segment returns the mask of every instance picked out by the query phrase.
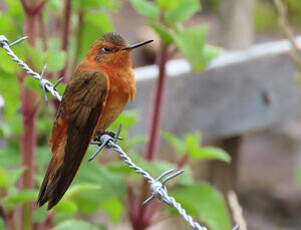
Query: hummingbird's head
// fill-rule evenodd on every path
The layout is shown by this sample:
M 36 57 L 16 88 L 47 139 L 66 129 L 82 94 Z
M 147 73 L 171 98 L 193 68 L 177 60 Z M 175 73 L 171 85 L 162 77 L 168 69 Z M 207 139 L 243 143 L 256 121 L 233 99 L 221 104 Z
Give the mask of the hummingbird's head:
M 112 67 L 124 68 L 125 67 L 131 67 L 132 65 L 130 54 L 130 52 L 136 48 L 152 42 L 154 40 L 150 40 L 132 45 L 129 45 L 123 37 L 117 33 L 113 32 L 110 32 L 105 34 L 93 44 L 88 53 L 87 58 L 91 59 L 99 65 L 103 66 Z

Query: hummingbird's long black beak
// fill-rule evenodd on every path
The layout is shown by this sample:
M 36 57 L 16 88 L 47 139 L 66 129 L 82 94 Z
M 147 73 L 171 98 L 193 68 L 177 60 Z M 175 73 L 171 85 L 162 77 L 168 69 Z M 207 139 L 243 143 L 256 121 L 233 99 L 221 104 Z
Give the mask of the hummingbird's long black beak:
M 132 50 L 139 47 L 147 44 L 153 42 L 153 40 L 149 40 L 147 41 L 146 41 L 134 44 L 127 47 L 123 48 L 123 50 Z

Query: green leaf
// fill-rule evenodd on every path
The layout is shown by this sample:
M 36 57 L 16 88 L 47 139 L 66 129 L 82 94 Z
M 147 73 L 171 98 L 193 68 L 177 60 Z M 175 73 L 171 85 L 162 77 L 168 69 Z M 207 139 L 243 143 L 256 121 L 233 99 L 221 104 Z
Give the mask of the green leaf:
M 14 74 L 10 74 L 6 72 L 2 71 L 0 71 L 0 82 L 1 80 L 0 89 L 0 93 L 3 97 L 5 102 L 4 113 L 5 111 L 5 120 L 7 121 L 13 117 L 17 110 L 20 105 L 19 94 L 19 89 L 16 75 Z
M 108 169 L 107 167 L 96 162 L 86 163 L 82 165 L 76 178 L 75 179 L 74 184 L 86 184 L 84 183 L 94 184 L 102 188 L 91 191 L 84 191 L 78 194 L 72 198 L 72 201 L 75 201 L 80 211 L 86 213 L 91 213 L 97 210 L 100 206 L 100 202 L 111 199 L 117 197 L 123 197 L 125 194 L 125 186 L 124 182 L 123 177 L 120 173 L 115 173 Z
M 45 219 L 47 215 L 47 212 L 46 205 L 42 206 L 44 207 L 40 207 L 34 210 L 33 213 L 33 221 L 36 223 L 40 223 L 44 222 Z
M 229 163 L 231 162 L 231 158 L 230 157 L 223 149 L 214 147 L 202 147 L 204 148 L 200 148 L 199 151 L 193 152 L 195 153 L 191 155 L 192 158 L 197 159 L 207 159 L 220 160 Z
M 77 212 L 78 210 L 76 203 L 72 202 L 74 201 L 65 200 L 66 199 L 62 200 L 54 207 L 55 212 L 62 214 L 72 214 Z
M 100 186 L 99 185 L 91 184 L 77 184 L 73 185 L 69 188 L 64 196 L 65 201 L 66 200 L 70 199 L 77 194 L 84 191 L 99 190 L 100 188 Z
M 157 20 L 159 16 L 159 10 L 155 3 L 154 3 L 150 1 L 144 0 L 130 0 L 131 3 L 135 10 L 142 15 L 150 18 L 154 20 Z
M 0 221 L 0 228 L 1 230 L 5 230 L 6 228 L 5 223 L 3 218 L 1 218 Z
M 174 8 L 179 4 L 179 0 L 157 0 L 157 3 L 161 9 L 165 10 L 169 10 Z
M 129 150 L 138 145 L 143 143 L 147 142 L 148 139 L 147 136 L 136 136 L 138 137 L 134 137 L 130 139 L 129 139 L 124 143 L 122 144 L 124 144 L 124 148 L 125 150 Z
M 81 220 L 68 220 L 59 224 L 52 229 L 55 230 L 71 230 L 69 229 L 76 230 L 97 230 L 101 229 L 99 228 L 95 225 L 89 223 Z
M 117 224 L 118 223 L 119 223 L 122 217 L 123 211 L 124 211 L 124 207 L 122 203 L 121 203 L 119 199 L 115 198 L 109 200 L 101 202 L 101 208 L 106 211 L 109 215 L 113 223 Z
M 137 111 L 135 110 L 126 110 L 116 119 L 110 127 L 112 129 L 116 131 L 118 130 L 120 124 L 122 124 L 122 129 L 128 129 L 136 124 L 139 120 L 139 115 Z
M 175 197 L 176 200 L 186 209 L 188 213 L 199 219 L 207 224 L 210 229 L 215 230 L 230 230 L 230 220 L 226 205 L 224 200 L 221 194 L 216 190 L 210 186 L 206 183 L 199 183 L 192 185 L 188 186 L 184 186 L 178 187 L 171 191 L 170 194 Z M 174 209 L 171 210 L 174 211 Z
M 15 184 L 21 175 L 24 170 L 24 168 L 21 168 L 13 170 L 8 170 L 4 168 L 0 167 L 0 188 L 2 188 L 6 189 L 10 187 Z
M 8 205 L 14 207 L 20 204 L 36 200 L 37 199 L 38 191 L 36 190 L 29 190 L 30 189 L 26 190 L 18 191 L 16 193 L 10 194 L 1 201 L 0 202 L 1 203 L 5 205 Z
M 79 49 L 80 54 L 80 58 L 83 58 L 86 54 L 91 45 L 92 44 L 103 34 L 107 32 L 114 31 L 114 27 L 112 21 L 109 17 L 109 16 L 104 15 L 100 15 L 92 13 L 88 13 L 90 14 L 86 14 L 84 18 L 84 22 L 82 27 L 82 31 L 81 42 L 79 46 L 80 50 Z M 95 31 L 99 31 L 96 34 Z
M 44 63 L 47 63 L 47 71 L 50 72 L 58 71 L 62 69 L 63 69 L 66 64 L 66 53 L 63 51 L 57 51 L 51 50 L 49 51 L 43 55 L 43 59 L 42 57 Z
M 204 48 L 204 59 L 207 64 L 209 63 L 218 56 L 222 53 L 223 49 L 221 48 L 209 45 L 205 45 Z
M 43 59 L 40 57 L 43 57 L 45 54 L 41 51 L 43 50 L 38 50 L 30 45 L 31 44 L 25 43 L 24 44 L 24 51 L 26 55 L 27 56 L 28 56 L 31 61 L 31 62 L 34 66 L 34 69 L 38 70 L 42 70 L 43 66 Z M 33 68 L 28 62 L 27 64 L 32 68 Z
M 184 155 L 186 151 L 185 143 L 183 141 L 172 134 L 167 132 L 162 132 L 162 135 L 166 140 L 167 141 L 172 145 L 176 152 L 180 155 Z
M 99 14 L 99 13 L 87 17 L 86 20 L 91 25 L 93 25 L 97 27 L 102 32 L 100 33 L 105 33 L 110 32 L 114 30 L 114 26 L 112 20 L 109 16 L 108 14 Z
M 169 29 L 165 26 L 156 22 L 150 22 L 149 25 L 157 32 L 161 39 L 163 43 L 163 44 L 168 45 L 169 45 L 173 42 L 173 38 L 172 34 Z
M 166 20 L 168 24 L 175 24 L 179 22 L 181 22 L 188 19 L 201 9 L 199 0 L 184 0 L 186 1 L 182 1 L 178 6 L 171 10 L 166 12 Z
M 42 91 L 39 85 L 39 83 L 37 79 L 34 79 L 34 78 L 30 76 L 26 76 L 25 80 L 24 81 L 24 85 L 25 85 L 32 90 L 38 92 L 40 95 Z
M 179 33 L 174 33 L 173 36 L 176 44 L 178 48 L 183 54 L 187 59 L 195 70 L 200 71 L 204 69 L 207 63 L 207 61 L 204 57 L 204 49 L 206 37 L 207 29 L 207 27 L 203 26 L 196 26 Z
M 10 56 L 8 56 L 5 50 L 1 49 L 0 56 L 0 66 L 3 71 L 7 73 L 11 73 L 11 74 L 16 72 L 17 68 L 18 68 L 16 63 L 12 60 Z
M 191 156 L 195 155 L 199 151 L 201 143 L 201 134 L 199 133 L 195 133 L 191 134 L 187 134 L 185 138 L 185 144 L 186 150 L 188 155 Z
M 19 146 L 16 146 L 10 145 L 6 148 L 0 148 L 0 168 L 3 167 L 15 167 L 20 165 L 21 161 L 21 157 L 20 153 Z
M 12 25 L 10 18 L 9 19 L 8 14 L 3 14 L 1 11 L 0 13 L 0 26 L 1 24 L 0 30 L 0 34 L 5 34 L 6 36 L 9 30 L 10 32 Z M 2 63 L 1 61 L 0 63 Z M 2 51 L 1 52 L 2 54 Z

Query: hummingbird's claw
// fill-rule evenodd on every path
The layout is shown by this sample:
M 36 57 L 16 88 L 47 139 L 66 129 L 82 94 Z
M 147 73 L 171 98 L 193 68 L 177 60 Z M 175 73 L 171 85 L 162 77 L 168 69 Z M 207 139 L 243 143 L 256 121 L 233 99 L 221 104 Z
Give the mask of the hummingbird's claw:
M 111 141 L 115 143 L 119 140 L 124 140 L 119 136 L 121 131 L 122 126 L 120 125 L 118 130 L 116 133 L 107 131 L 103 132 L 99 131 L 96 131 L 96 135 L 97 135 L 95 139 L 90 143 L 96 145 L 100 146 L 98 148 L 92 155 L 88 160 L 89 161 L 93 160 L 100 151 Z
M 116 133 L 115 133 L 111 131 L 104 131 L 106 132 L 97 131 L 96 133 L 97 137 L 93 140 L 95 141 L 99 141 L 101 136 L 104 135 L 108 135 L 114 139 L 115 140 L 122 140 L 124 139 L 120 137 L 118 132 Z

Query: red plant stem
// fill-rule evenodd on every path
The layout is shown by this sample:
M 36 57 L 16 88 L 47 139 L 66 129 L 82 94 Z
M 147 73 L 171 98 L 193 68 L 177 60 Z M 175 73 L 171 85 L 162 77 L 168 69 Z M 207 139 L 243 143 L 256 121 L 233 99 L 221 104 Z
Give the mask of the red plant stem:
M 35 120 L 39 106 L 39 101 L 38 97 L 35 92 L 32 91 L 22 84 L 22 78 L 20 82 L 21 107 L 22 117 L 23 130 L 21 142 L 21 153 L 22 165 L 25 169 L 21 177 L 21 189 L 32 189 L 34 186 L 34 171 L 35 161 L 34 161 L 36 141 L 36 136 L 34 124 L 35 124 Z M 28 42 L 34 47 L 36 42 L 37 22 L 37 17 L 39 13 L 40 13 L 45 2 L 41 2 L 38 6 L 36 0 L 26 1 L 22 1 L 22 4 L 25 15 L 25 32 L 27 36 L 29 36 Z M 30 230 L 32 227 L 32 207 L 33 207 L 31 203 L 26 203 L 22 205 L 21 212 L 21 229 L 26 230 Z
M 64 50 L 66 51 L 68 47 L 69 35 L 70 24 L 71 14 L 71 0 L 65 0 L 65 3 L 63 13 L 64 18 L 63 25 L 62 42 L 62 50 Z
M 29 90 L 26 86 L 21 86 L 21 106 L 22 116 L 23 130 L 21 142 L 22 165 L 25 169 L 23 174 L 21 178 L 21 189 L 32 189 L 34 186 L 34 169 L 35 165 L 34 161 L 36 141 L 36 134 L 34 126 L 39 103 L 37 100 L 37 95 L 33 91 Z M 31 229 L 32 217 L 32 207 L 31 203 L 25 203 L 22 207 L 22 229 L 27 230 Z M 36 103 L 33 102 L 36 101 Z
M 71 0 L 65 0 L 65 3 L 63 13 L 63 19 L 62 38 L 62 47 L 61 45 L 62 50 L 66 51 L 66 52 L 68 51 L 69 35 L 70 26 L 71 18 Z M 68 59 L 66 60 L 66 64 L 63 70 L 61 71 L 60 76 L 63 76 L 64 76 L 64 81 L 65 82 L 67 82 L 68 81 L 67 76 L 65 76 L 68 66 Z M 68 55 L 66 56 L 68 57 Z
M 164 92 L 165 88 L 166 78 L 166 65 L 168 58 L 168 47 L 164 45 L 162 45 L 161 52 L 160 52 L 158 65 L 159 71 L 159 77 L 156 86 L 155 94 L 155 98 L 153 102 L 153 107 L 151 115 L 151 121 L 150 126 L 151 124 L 149 135 L 149 141 L 147 144 L 146 158 L 149 160 L 153 160 L 154 158 L 155 153 L 157 150 L 160 132 L 161 123 L 162 117 L 162 109 Z
M 45 230 L 52 229 L 54 225 L 54 221 L 55 215 L 53 212 L 50 212 L 46 217 L 45 222 L 44 220 L 44 225 L 43 230 Z
M 80 10 L 78 14 L 78 23 L 77 28 L 76 41 L 76 45 L 74 58 L 73 62 L 72 69 L 75 69 L 78 63 L 78 60 L 80 55 L 82 39 L 83 32 L 84 14 L 84 10 Z
M 34 186 L 34 169 L 35 165 L 34 161 L 36 141 L 36 135 L 34 126 L 37 113 L 39 106 L 38 96 L 32 91 L 25 86 L 21 86 L 21 108 L 22 116 L 23 130 L 21 144 L 22 163 L 22 167 L 26 168 L 21 178 L 21 189 L 32 189 Z M 23 206 L 23 213 L 24 229 L 27 229 L 25 222 L 29 225 L 31 222 L 31 218 L 32 208 L 29 202 Z
M 177 170 L 178 170 L 184 167 L 189 161 L 189 156 L 190 155 L 186 154 L 181 158 L 180 159 L 177 165 Z
M 46 50 L 48 49 L 47 40 L 46 30 L 43 18 L 42 12 L 40 12 L 38 16 L 39 20 L 38 23 L 39 21 L 39 29 L 40 35 L 42 39 L 43 45 L 43 49 Z
M 128 185 L 127 188 L 128 192 L 127 190 L 129 205 L 129 215 L 132 226 L 134 227 L 137 220 L 139 207 L 138 205 L 137 199 L 135 199 L 135 195 L 133 189 L 134 188 L 130 185 Z

